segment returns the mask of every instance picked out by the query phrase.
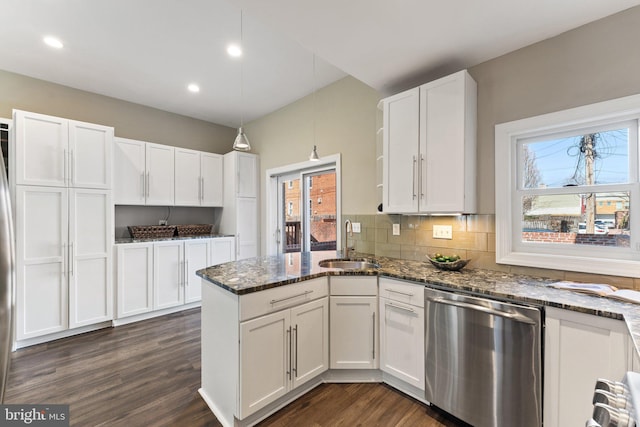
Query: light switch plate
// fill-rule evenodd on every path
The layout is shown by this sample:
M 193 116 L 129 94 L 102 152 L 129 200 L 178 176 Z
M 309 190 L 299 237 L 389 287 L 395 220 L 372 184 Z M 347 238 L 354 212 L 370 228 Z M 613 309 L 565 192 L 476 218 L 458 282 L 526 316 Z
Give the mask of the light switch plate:
M 400 224 L 393 224 L 392 229 L 392 234 L 395 236 L 399 236 L 400 234 Z
M 361 223 L 357 222 L 353 222 L 355 223 L 352 223 L 352 229 L 353 233 L 360 233 L 361 231 Z
M 452 226 L 448 225 L 434 225 L 433 228 L 433 238 L 438 239 L 452 239 Z

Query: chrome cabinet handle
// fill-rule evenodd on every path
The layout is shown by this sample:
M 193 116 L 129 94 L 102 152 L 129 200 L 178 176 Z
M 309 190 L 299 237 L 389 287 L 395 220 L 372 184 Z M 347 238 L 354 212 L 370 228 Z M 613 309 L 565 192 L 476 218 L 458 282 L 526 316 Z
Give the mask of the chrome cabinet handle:
M 274 299 L 270 301 L 270 304 L 275 304 L 288 300 L 302 296 L 305 296 L 313 292 L 313 290 L 309 290 L 302 293 L 287 297 L 279 299 Z
M 404 307 L 402 306 L 396 305 L 390 302 L 386 302 L 385 305 L 388 306 L 402 310 L 413 313 L 415 313 L 415 311 L 411 308 Z
M 69 182 L 68 177 L 68 154 L 66 149 L 64 150 L 63 151 L 63 180 L 66 186 Z
M 75 182 L 75 171 L 74 158 L 74 154 L 73 150 L 70 150 L 70 162 L 69 160 L 70 168 L 70 184 L 72 184 L 72 186 Z
M 376 338 L 375 340 L 376 335 L 375 320 L 376 316 L 375 312 L 373 312 L 372 321 L 373 330 L 372 334 L 373 340 L 372 339 L 373 344 L 372 351 L 372 359 L 375 360 L 375 348 Z
M 425 159 L 424 160 L 424 156 L 422 153 L 421 157 L 420 172 L 422 173 L 424 163 Z M 420 195 L 421 199 L 424 199 L 424 193 L 425 189 L 420 184 Z
M 413 156 L 413 167 L 412 172 L 413 170 L 412 183 L 412 194 L 414 200 L 417 196 L 416 191 L 416 173 L 417 161 L 416 156 Z
M 412 297 L 415 295 L 412 293 L 408 293 L 392 289 L 384 289 L 388 292 L 391 292 L 407 296 Z
M 295 346 L 294 361 L 295 359 L 293 371 L 295 374 L 296 379 L 298 376 L 297 366 L 298 356 L 298 334 L 297 323 L 293 329 L 293 331 L 295 335 Z
M 287 337 L 289 353 L 289 358 L 288 369 L 286 373 L 290 381 L 291 377 L 291 328 L 290 326 L 287 330 Z
M 62 276 L 66 278 L 67 267 L 68 267 L 67 263 L 67 259 L 68 255 L 66 251 L 66 244 L 62 243 L 61 247 L 62 265 Z
M 74 255 L 74 245 L 72 241 L 69 245 L 69 254 L 70 252 L 69 259 L 69 275 L 72 276 L 73 276 Z
M 457 307 L 470 309 L 482 312 L 488 314 L 506 318 L 517 321 L 523 323 L 533 325 L 538 324 L 533 320 L 523 315 L 516 313 L 510 313 L 494 309 L 460 301 L 456 301 L 439 298 L 426 297 L 426 299 L 434 302 Z

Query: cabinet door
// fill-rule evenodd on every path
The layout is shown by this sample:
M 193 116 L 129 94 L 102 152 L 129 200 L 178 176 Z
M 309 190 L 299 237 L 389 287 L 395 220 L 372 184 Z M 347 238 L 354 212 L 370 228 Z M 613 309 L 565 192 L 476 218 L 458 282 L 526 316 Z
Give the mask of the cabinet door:
M 196 239 L 189 241 L 184 241 L 185 270 L 186 274 L 185 281 L 185 303 L 196 302 L 201 300 L 201 279 L 194 273 L 210 265 L 211 253 L 211 239 Z
M 153 244 L 147 243 L 138 243 L 134 244 L 125 244 L 117 245 L 117 317 L 122 318 L 143 313 L 149 312 L 153 310 Z
M 200 152 L 186 149 L 176 148 L 175 151 L 175 205 L 192 206 L 199 206 L 201 201 L 201 190 L 202 184 L 201 180 L 200 159 Z
M 107 321 L 113 319 L 113 294 L 111 260 L 113 223 L 112 219 L 111 192 L 107 190 L 74 189 L 69 191 L 69 257 L 70 261 L 69 270 L 69 327 L 72 328 Z
M 22 111 L 14 111 L 14 119 L 16 158 L 16 184 L 23 185 L 55 186 L 62 187 L 66 186 L 68 181 L 68 143 L 69 135 L 68 120 L 60 118 Z
M 146 205 L 161 205 L 165 206 L 174 204 L 174 147 L 157 144 L 146 143 Z
M 423 391 L 425 386 L 424 341 L 424 308 L 393 301 L 381 297 L 379 301 L 380 309 L 380 366 L 383 371 L 412 385 Z
M 201 173 L 201 206 L 223 206 L 223 169 L 224 157 L 217 154 L 205 153 L 201 153 L 201 163 L 200 167 Z
M 330 369 L 376 369 L 378 364 L 377 336 L 378 332 L 377 311 L 377 297 L 355 297 L 343 296 L 335 297 L 331 296 L 330 301 Z
M 111 161 L 113 145 L 114 129 L 110 127 L 75 121 L 69 121 L 69 144 L 70 186 L 78 188 L 112 189 L 111 173 L 112 165 Z
M 420 210 L 426 212 L 464 212 L 465 184 L 464 179 L 467 172 L 465 161 L 465 74 L 459 74 L 441 79 L 420 88 L 421 116 L 422 123 L 421 142 L 421 172 Z
M 388 213 L 409 213 L 418 211 L 419 192 L 419 169 L 424 160 L 420 156 L 418 151 L 420 130 L 419 125 L 419 89 L 417 88 L 384 99 L 383 140 L 383 210 Z
M 256 257 L 258 253 L 258 241 L 257 200 L 254 198 L 237 198 L 237 213 L 238 217 L 236 234 L 237 242 L 236 255 L 237 260 Z
M 285 310 L 240 323 L 240 413 L 238 418 L 242 419 L 281 397 L 289 391 L 291 378 L 290 361 L 290 350 L 291 336 L 289 310 Z
M 258 193 L 258 181 L 257 177 L 258 171 L 258 158 L 256 155 L 247 153 L 241 153 L 237 152 L 237 197 L 257 197 Z
M 16 186 L 16 237 L 17 301 L 16 331 L 18 340 L 31 338 L 55 332 L 66 330 L 68 326 L 68 288 L 67 284 L 68 274 L 68 249 L 67 244 L 68 228 L 68 190 L 63 188 L 26 186 Z
M 114 203 L 126 205 L 144 205 L 146 197 L 146 188 L 145 181 L 146 177 L 145 166 L 145 142 L 121 138 L 115 138 L 114 149 L 114 169 L 116 172 L 114 175 Z
M 581 313 L 546 307 L 545 327 L 544 426 L 558 427 L 582 425 L 591 417 L 593 409 L 592 400 L 595 383 L 598 378 L 605 378 L 613 380 L 621 380 L 629 367 L 628 356 L 629 352 L 626 326 L 624 322 Z
M 325 371 L 329 368 L 329 319 L 328 298 L 326 297 L 291 309 L 292 351 L 293 355 L 292 368 L 293 388 L 297 387 Z
M 234 246 L 235 239 L 231 237 L 227 238 L 218 238 L 212 239 L 212 245 L 210 265 L 216 265 L 235 260 L 235 244 Z
M 168 241 L 154 244 L 154 270 L 153 279 L 154 309 L 161 309 L 181 305 L 184 303 L 184 247 L 182 241 Z

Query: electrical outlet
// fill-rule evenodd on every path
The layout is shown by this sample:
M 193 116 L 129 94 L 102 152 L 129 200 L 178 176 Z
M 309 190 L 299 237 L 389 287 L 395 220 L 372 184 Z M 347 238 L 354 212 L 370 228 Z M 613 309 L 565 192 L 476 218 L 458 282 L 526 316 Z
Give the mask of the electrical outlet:
M 164 226 L 168 225 L 168 221 L 166 220 L 159 220 L 159 225 Z
M 357 222 L 353 222 L 355 223 L 352 223 L 352 232 L 355 233 L 360 233 L 361 231 L 361 223 Z
M 395 236 L 399 236 L 400 234 L 400 224 L 393 224 L 392 229 L 392 234 Z
M 448 225 L 434 225 L 433 228 L 433 238 L 438 239 L 452 239 L 452 226 Z

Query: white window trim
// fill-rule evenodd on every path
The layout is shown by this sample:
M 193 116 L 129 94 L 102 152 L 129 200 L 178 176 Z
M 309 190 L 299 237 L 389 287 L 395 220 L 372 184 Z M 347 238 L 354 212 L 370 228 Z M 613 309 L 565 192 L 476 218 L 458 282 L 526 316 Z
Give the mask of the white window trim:
M 515 245 L 516 232 L 514 215 L 517 210 L 512 199 L 517 183 L 516 171 L 517 167 L 517 140 L 545 132 L 552 133 L 562 130 L 579 129 L 599 122 L 604 123 L 614 120 L 637 119 L 640 114 L 640 94 L 626 97 L 496 125 L 495 130 L 495 188 L 496 210 L 496 263 L 514 265 L 630 277 L 640 277 L 640 251 L 637 244 L 632 243 L 631 252 L 633 259 L 624 259 L 600 258 L 596 256 L 570 255 L 555 253 L 544 253 L 528 251 L 520 245 Z M 631 224 L 636 226 L 632 233 L 637 241 L 640 230 L 640 208 L 638 175 L 637 166 L 632 166 L 630 173 L 633 180 L 630 213 Z M 630 157 L 635 152 L 637 160 L 638 148 L 630 149 Z
M 278 247 L 276 242 L 277 226 L 277 216 L 276 209 L 278 188 L 277 187 L 277 176 L 299 171 L 305 173 L 311 173 L 317 170 L 322 170 L 332 165 L 335 165 L 336 181 L 336 214 L 337 218 L 341 218 L 341 153 L 330 155 L 323 155 L 319 161 L 307 161 L 283 166 L 270 169 L 266 171 L 266 225 L 265 229 L 266 255 L 276 255 L 278 252 Z M 341 235 L 341 227 L 337 226 L 337 247 L 339 248 L 342 240 Z

